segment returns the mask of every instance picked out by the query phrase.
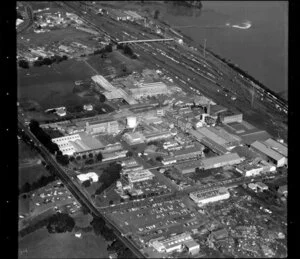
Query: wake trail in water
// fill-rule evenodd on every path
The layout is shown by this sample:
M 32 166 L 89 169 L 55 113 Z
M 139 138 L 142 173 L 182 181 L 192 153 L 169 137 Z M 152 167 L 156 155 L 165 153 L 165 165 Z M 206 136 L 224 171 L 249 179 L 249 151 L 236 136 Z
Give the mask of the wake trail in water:
M 252 25 L 250 21 L 247 21 L 243 23 L 240 25 L 232 25 L 229 23 L 228 23 L 225 25 L 232 28 L 243 29 L 247 29 L 251 28 Z

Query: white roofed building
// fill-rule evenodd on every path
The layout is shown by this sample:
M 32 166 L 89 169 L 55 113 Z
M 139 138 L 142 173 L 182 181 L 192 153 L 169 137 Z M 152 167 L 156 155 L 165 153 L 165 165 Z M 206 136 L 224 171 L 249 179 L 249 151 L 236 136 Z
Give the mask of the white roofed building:
M 94 172 L 90 172 L 86 174 L 81 174 L 77 175 L 77 178 L 82 182 L 89 180 L 92 180 L 94 182 L 98 182 L 99 176 L 95 173 Z
M 191 193 L 190 194 L 190 198 L 199 205 L 203 205 L 209 203 L 218 201 L 222 200 L 227 199 L 230 197 L 230 193 L 228 191 L 225 187 L 221 187 L 217 189 L 213 189 L 206 191 L 199 191 Z
M 276 151 L 269 146 L 271 145 L 265 145 L 267 144 L 257 141 L 255 141 L 255 142 L 251 144 L 251 146 L 254 150 L 258 151 L 261 155 L 265 157 L 273 163 L 278 167 L 281 167 L 287 164 L 287 160 L 286 157 Z

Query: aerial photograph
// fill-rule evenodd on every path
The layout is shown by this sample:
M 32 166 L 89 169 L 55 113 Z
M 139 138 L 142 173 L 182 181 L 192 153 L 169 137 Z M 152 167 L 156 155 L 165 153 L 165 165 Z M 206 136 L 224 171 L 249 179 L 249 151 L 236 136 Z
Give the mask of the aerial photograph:
M 286 258 L 288 254 L 287 242 L 288 158 L 288 2 L 281 1 L 16 1 L 17 56 L 18 162 L 18 258 L 257 258 Z

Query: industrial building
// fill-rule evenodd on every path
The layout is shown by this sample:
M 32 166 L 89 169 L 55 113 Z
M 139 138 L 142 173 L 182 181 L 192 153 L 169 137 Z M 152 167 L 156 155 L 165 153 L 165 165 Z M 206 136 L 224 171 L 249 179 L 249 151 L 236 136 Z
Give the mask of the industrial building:
M 206 137 L 197 130 L 190 129 L 188 132 L 200 142 L 204 145 L 206 146 L 212 150 L 216 153 L 220 155 L 222 155 L 228 153 L 229 151 L 223 146 L 214 141 L 213 139 Z
M 280 186 L 278 190 L 278 193 L 282 195 L 287 196 L 288 192 L 287 185 L 282 185 L 284 186 Z
M 162 163 L 164 164 L 162 165 L 167 165 L 176 163 L 177 162 L 176 158 L 172 157 L 164 157 Z
M 121 89 L 119 89 L 114 86 L 102 76 L 100 75 L 96 75 L 92 77 L 92 81 L 96 84 L 96 89 L 99 93 L 103 93 L 105 96 L 107 100 L 120 99 L 124 99 L 126 102 L 130 104 L 130 105 L 137 104 L 137 102 L 123 90 Z M 103 88 L 104 91 L 102 91 L 99 87 Z
M 133 98 L 138 99 L 142 98 L 143 97 L 159 95 L 161 94 L 164 95 L 167 93 L 168 93 L 168 89 L 167 85 L 162 82 L 156 82 L 154 83 L 143 83 L 139 84 L 139 86 L 140 87 L 128 89 L 131 93 Z
M 152 180 L 154 176 L 154 174 L 149 171 L 150 170 L 145 169 L 141 170 L 136 170 L 124 173 L 130 185 L 134 183 L 148 180 Z
M 206 128 L 208 127 L 204 127 L 197 129 L 197 132 L 204 137 L 208 138 L 210 141 L 214 142 L 223 147 L 229 150 L 240 144 L 241 140 L 239 137 L 229 133 L 222 128 L 218 127 L 214 127 Z
M 143 143 L 145 142 L 145 136 L 140 132 L 135 132 L 129 133 L 130 132 L 126 133 L 122 136 L 123 140 L 127 142 L 129 145 L 133 145 Z
M 281 167 L 287 164 L 287 158 L 285 157 L 281 154 L 274 150 L 269 146 L 264 143 L 257 141 L 255 141 L 255 142 L 251 144 L 251 148 L 258 152 L 264 157 L 268 160 L 269 160 L 273 163 L 278 167 Z
M 202 159 L 202 168 L 204 169 L 208 169 L 221 167 L 231 165 L 237 164 L 241 163 L 244 159 L 243 157 L 238 157 L 240 156 L 236 153 L 229 153 L 224 155 L 208 158 Z
M 237 171 L 242 174 L 242 175 L 247 177 L 259 175 L 259 174 L 267 172 L 272 172 L 276 171 L 276 167 L 273 165 L 265 161 L 258 158 L 259 159 L 255 159 L 252 161 L 247 160 L 240 164 L 236 166 L 236 171 Z
M 119 10 L 115 9 L 110 9 L 109 11 L 109 15 L 114 19 L 118 21 L 121 21 L 119 20 L 124 21 L 129 20 L 131 16 Z
M 190 234 L 186 233 L 182 233 L 182 234 L 177 235 L 169 237 L 170 238 L 163 239 L 163 237 L 149 241 L 149 246 L 151 246 L 160 253 L 171 253 L 175 251 L 179 251 L 183 250 L 184 247 L 187 247 L 189 252 L 194 255 L 200 252 L 200 245 L 196 243 L 193 239 Z
M 228 111 L 221 113 L 221 114 L 220 118 L 223 124 L 224 122 L 225 124 L 230 123 L 237 122 L 242 123 L 243 119 L 243 114 L 241 113 L 234 113 L 230 111 Z
M 228 191 L 225 187 L 219 187 L 221 188 L 204 191 L 200 191 L 194 192 L 189 195 L 192 200 L 200 206 L 205 204 L 222 200 L 227 199 L 230 197 L 230 193 Z
M 124 11 L 125 14 L 130 17 L 129 20 L 139 20 L 144 19 L 144 18 L 135 12 L 130 10 L 128 11 Z
M 119 151 L 123 149 L 121 144 L 119 142 L 112 144 L 105 145 L 100 141 L 97 138 L 85 133 L 86 132 L 81 132 L 79 133 L 52 139 L 52 142 L 57 144 L 60 150 L 63 154 L 64 155 L 81 155 L 91 153 L 98 153 L 101 151 L 102 154 L 110 153 Z
M 286 144 L 278 142 L 273 139 L 270 138 L 268 139 L 263 143 L 267 146 L 287 158 L 288 156 L 288 150 Z
M 173 136 L 171 132 L 166 130 L 167 131 L 161 131 L 146 133 L 144 133 L 145 139 L 146 137 L 146 142 L 154 141 L 159 140 L 165 139 L 169 138 Z
M 121 163 L 123 164 L 121 164 L 123 168 L 129 168 L 134 167 L 139 165 L 137 161 L 133 158 L 126 160 Z
M 102 133 L 115 134 L 119 132 L 119 125 L 118 121 L 109 119 L 108 120 L 92 122 L 86 122 L 86 125 L 85 129 L 88 134 L 98 134 Z
M 88 180 L 92 180 L 94 182 L 98 182 L 99 177 L 96 173 L 92 172 L 88 172 L 90 173 L 82 174 L 77 175 L 77 177 L 80 181 L 81 182 L 87 181 Z
M 256 184 L 258 189 L 261 191 L 268 190 L 269 189 L 267 185 L 261 182 L 257 182 Z
M 193 147 L 181 149 L 182 150 L 177 150 L 172 152 L 172 155 L 177 161 L 190 159 L 195 158 L 201 156 L 202 156 L 203 152 L 204 146 L 203 146 L 199 144 Z
M 215 239 L 216 240 L 220 240 L 228 237 L 228 231 L 225 229 L 219 229 L 221 230 L 213 231 L 211 234 L 211 238 Z
M 175 166 L 178 170 L 180 172 L 183 174 L 195 172 L 196 167 L 197 168 L 206 170 L 208 169 L 222 167 L 224 166 L 237 164 L 243 161 L 245 159 L 240 157 L 235 153 L 230 153 L 223 155 L 209 158 L 205 158 L 200 160 L 184 162 Z
M 67 136 L 52 139 L 52 142 L 57 144 L 60 150 L 63 154 L 64 155 L 72 155 L 77 152 L 79 152 L 78 153 L 87 151 L 100 149 L 104 147 L 104 145 L 99 141 L 91 136 L 88 135 L 84 133 L 80 133 Z
M 126 157 L 126 155 L 127 151 L 125 150 L 120 150 L 122 151 L 118 151 L 107 153 L 103 153 L 103 157 L 102 160 L 103 162 L 112 160 Z

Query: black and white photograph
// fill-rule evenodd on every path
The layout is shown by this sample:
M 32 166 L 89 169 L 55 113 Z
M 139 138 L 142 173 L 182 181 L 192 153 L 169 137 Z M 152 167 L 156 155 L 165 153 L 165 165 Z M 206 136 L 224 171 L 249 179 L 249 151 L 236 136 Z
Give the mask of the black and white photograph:
M 17 241 L 18 258 L 286 258 L 288 254 L 288 103 L 289 1 L 16 1 L 16 35 L 17 115 L 18 182 Z

